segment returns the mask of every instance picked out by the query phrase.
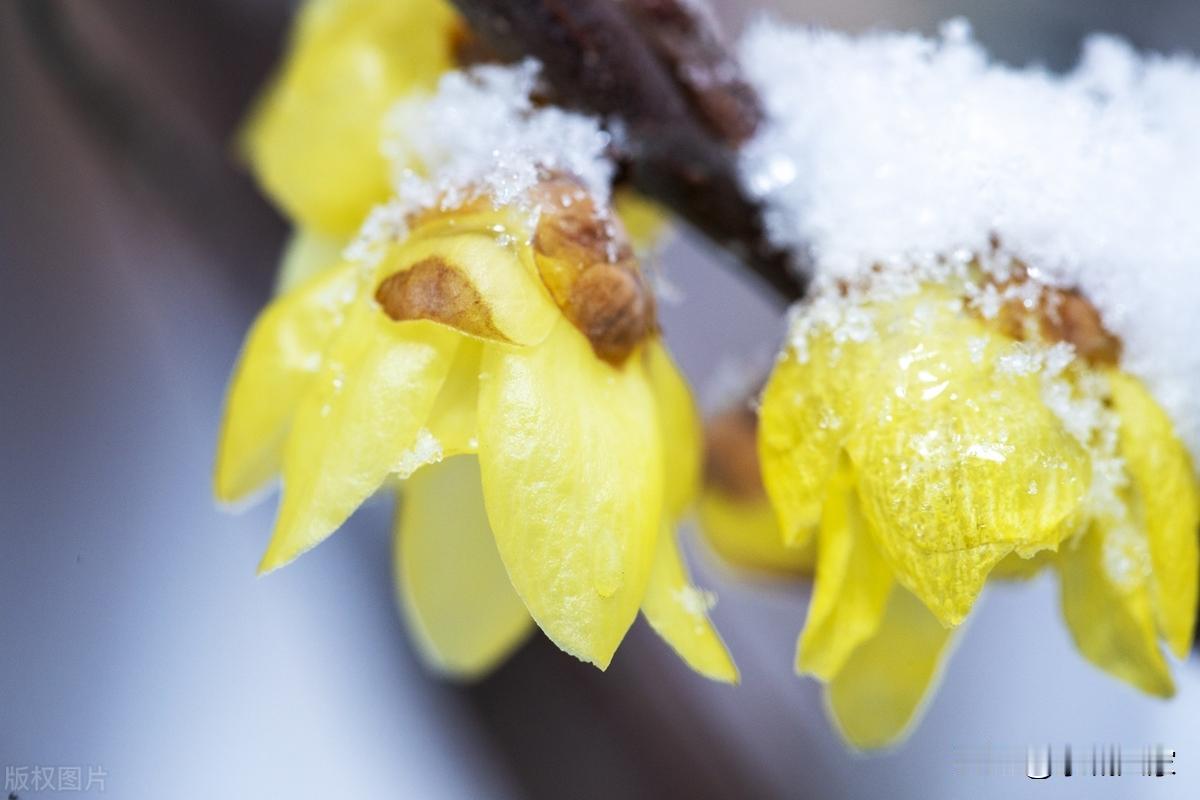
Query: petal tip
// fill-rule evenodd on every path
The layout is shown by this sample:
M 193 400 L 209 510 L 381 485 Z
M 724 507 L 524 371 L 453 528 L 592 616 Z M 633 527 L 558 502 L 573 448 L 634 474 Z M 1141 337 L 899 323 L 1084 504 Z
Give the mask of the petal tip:
M 293 561 L 305 551 L 297 551 L 293 548 L 286 548 L 276 542 L 277 535 L 272 540 L 256 569 L 256 575 L 261 578 L 285 566 Z
M 721 663 L 705 669 L 697 670 L 698 674 L 714 682 L 732 686 L 736 686 L 741 684 L 741 675 L 735 664 L 730 657 Z

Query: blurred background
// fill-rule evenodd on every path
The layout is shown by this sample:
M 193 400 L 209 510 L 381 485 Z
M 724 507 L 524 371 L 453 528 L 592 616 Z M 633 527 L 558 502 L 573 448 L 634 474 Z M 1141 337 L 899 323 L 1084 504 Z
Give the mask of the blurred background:
M 1196 797 L 1200 787 L 1200 670 L 1195 659 L 1177 666 L 1178 696 L 1169 703 L 1146 698 L 1087 665 L 1074 651 L 1059 617 L 1056 585 L 1049 577 L 987 591 L 921 725 L 907 742 L 882 756 L 849 755 L 825 720 L 817 684 L 792 675 L 793 642 L 805 616 L 806 588 L 731 575 L 691 541 L 696 578 L 721 598 L 714 615 L 743 671 L 743 686 L 732 690 L 695 676 L 639 620 L 606 674 L 580 664 L 537 636 L 493 676 L 470 687 L 443 683 L 422 671 L 392 604 L 387 503 L 372 503 L 318 550 L 265 580 L 253 575 L 272 523 L 273 501 L 236 516 L 219 511 L 210 497 L 210 469 L 225 382 L 247 325 L 267 298 L 286 228 L 233 158 L 231 138 L 255 91 L 278 56 L 291 4 L 282 0 L 33 0 L 0 2 L 0 686 L 0 761 L 8 779 L 36 766 L 78 767 L 115 797 L 461 798 L 1008 797 L 1018 792 L 1084 797 Z M 901 28 L 931 32 L 947 16 L 966 15 L 981 41 L 1008 62 L 1069 66 L 1086 32 L 1118 32 L 1144 48 L 1200 51 L 1200 4 L 1192 0 L 1008 0 L 795 0 L 769 6 L 778 17 L 846 29 Z M 663 268 L 685 297 L 661 312 L 669 341 L 704 400 L 732 365 L 769 354 L 781 330 L 777 309 L 742 279 L 714 262 L 701 243 L 680 235 L 662 253 Z M 1030 781 L 1021 776 L 981 775 L 956 763 L 963 753 L 1036 744 L 1093 743 L 1162 744 L 1178 752 L 1175 777 Z M 730 0 L 717 8 L 731 33 L 768 6 Z M 97 99 L 121 113 L 98 116 Z

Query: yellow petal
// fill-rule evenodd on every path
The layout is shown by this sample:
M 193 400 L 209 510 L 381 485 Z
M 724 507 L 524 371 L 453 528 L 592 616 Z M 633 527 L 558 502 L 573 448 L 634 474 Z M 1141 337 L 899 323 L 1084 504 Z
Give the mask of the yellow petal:
M 344 317 L 357 285 L 357 271 L 352 265 L 343 264 L 312 279 L 271 303 L 258 317 L 247 339 L 229 388 L 215 471 L 216 497 L 225 502 L 234 502 L 257 490 L 278 473 L 283 445 L 299 401 L 320 370 L 323 352 Z
M 765 496 L 752 499 L 733 498 L 712 487 L 705 487 L 697 505 L 700 524 L 707 542 L 719 556 L 735 565 L 751 569 L 792 574 L 811 574 L 815 560 L 816 540 L 812 539 L 803 546 L 788 546 L 783 543 L 775 514 Z
M 373 493 L 390 473 L 409 471 L 423 462 L 440 457 L 440 446 L 424 428 L 435 399 L 444 382 L 461 336 L 450 328 L 426 322 L 393 323 L 366 301 L 357 304 L 325 356 L 321 372 L 299 406 L 285 449 L 283 465 L 283 495 L 273 537 L 259 569 L 261 573 L 275 569 L 311 548 L 335 531 L 355 509 Z
M 306 4 L 300 16 L 283 67 L 256 108 L 242 140 L 260 183 L 278 204 L 300 224 L 326 234 L 347 235 L 357 228 L 373 204 L 386 200 L 389 192 L 388 167 L 381 152 L 381 127 L 388 108 L 403 95 L 432 87 L 438 76 L 452 65 L 452 32 L 456 17 L 441 0 L 317 0 Z
M 409 239 L 386 256 L 379 271 L 381 281 L 412 270 L 423 270 L 432 275 L 428 290 L 433 293 L 449 283 L 437 277 L 451 269 L 457 284 L 456 290 L 435 298 L 421 297 L 421 306 L 436 306 L 439 320 L 474 336 L 524 345 L 538 344 L 544 339 L 562 315 L 535 271 L 522 257 L 532 258 L 531 248 L 524 241 L 528 232 L 503 228 L 506 217 L 500 214 L 465 214 L 454 217 L 454 227 L 448 232 L 438 235 L 439 225 L 428 224 L 417 229 Z M 502 232 L 491 230 L 495 226 L 501 226 Z
M 537 623 L 560 648 L 604 669 L 642 604 L 662 513 L 662 465 L 654 396 L 638 358 L 617 369 L 595 357 L 586 339 L 563 318 L 542 344 L 532 348 L 487 347 L 484 354 L 479 406 L 479 454 L 486 505 L 499 550 L 514 585 Z
M 791 348 L 776 364 L 764 391 L 759 416 L 759 456 L 764 486 L 778 517 L 785 544 L 797 546 L 807 543 L 819 522 L 827 484 L 834 469 L 844 436 L 843 426 L 846 422 L 838 398 L 849 399 L 831 354 L 831 347 L 811 347 L 805 361 Z
M 847 475 L 838 480 L 825 505 L 819 531 L 815 583 L 806 621 L 797 647 L 796 668 L 798 673 L 811 674 L 824 681 L 832 680 L 855 649 L 876 632 L 883 618 L 894 583 L 890 570 L 872 542 L 854 487 Z
M 1026 556 L 1054 546 L 1069 529 L 1065 524 L 1078 510 L 1091 482 L 1091 463 L 1087 454 L 1042 401 L 1039 376 L 1000 368 L 1000 357 L 1016 353 L 1017 346 L 955 309 L 959 302 L 943 293 L 927 291 L 915 298 L 880 309 L 873 367 L 868 373 L 846 364 L 856 377 L 853 390 L 862 402 L 858 430 L 845 443 L 857 471 L 864 512 L 882 552 L 902 583 L 921 598 L 945 625 L 957 624 L 966 616 L 992 567 L 1011 551 Z
M 645 348 L 646 370 L 652 386 L 657 406 L 657 417 L 662 436 L 665 474 L 664 483 L 664 502 L 667 519 L 674 521 L 684 514 L 695 498 L 699 485 L 701 466 L 701 430 L 699 418 L 689 389 L 681 374 L 660 340 L 655 337 Z
M 304 228 L 295 228 L 287 241 L 276 278 L 275 289 L 276 296 L 285 294 L 318 273 L 336 266 L 341 262 L 341 254 L 346 242 L 343 238 L 324 235 Z
M 943 627 L 919 600 L 906 590 L 898 587 L 892 594 L 883 620 L 876 635 L 857 647 L 827 687 L 826 698 L 830 712 L 845 739 L 857 749 L 877 748 L 897 742 L 911 729 L 939 676 L 954 633 Z
M 453 458 L 422 468 L 404 482 L 395 532 L 395 570 L 398 596 L 409 628 L 426 663 L 436 670 L 464 680 L 479 677 L 497 665 L 524 640 L 532 628 L 532 620 L 510 582 L 496 548 L 484 509 L 478 461 L 471 456 Z
M 1172 651 L 1183 659 L 1191 647 L 1195 622 L 1200 555 L 1196 536 L 1200 528 L 1200 498 L 1195 474 L 1187 452 L 1175 434 L 1171 421 L 1151 395 L 1135 378 L 1115 370 L 1109 374 L 1113 401 L 1120 420 L 1120 451 L 1131 479 L 1148 542 L 1152 571 L 1150 594 L 1157 624 Z
M 727 683 L 738 683 L 738 673 L 731 657 L 710 620 L 707 613 L 714 600 L 710 594 L 692 585 L 681 556 L 674 532 L 669 525 L 664 524 L 658 535 L 658 543 L 650 578 L 641 610 L 653 628 L 693 670 L 711 679 Z
M 476 340 L 464 337 L 459 346 L 448 375 L 439 393 L 432 409 L 427 427 L 435 439 L 440 443 L 444 457 L 462 454 L 475 454 L 478 449 L 477 409 L 479 386 L 479 375 L 484 344 Z
M 1159 649 L 1146 575 L 1149 566 L 1144 537 L 1127 521 L 1094 524 L 1079 540 L 1065 543 L 1059 553 L 1063 613 L 1078 649 L 1090 661 L 1111 674 L 1150 694 L 1166 697 L 1175 693 L 1170 669 Z

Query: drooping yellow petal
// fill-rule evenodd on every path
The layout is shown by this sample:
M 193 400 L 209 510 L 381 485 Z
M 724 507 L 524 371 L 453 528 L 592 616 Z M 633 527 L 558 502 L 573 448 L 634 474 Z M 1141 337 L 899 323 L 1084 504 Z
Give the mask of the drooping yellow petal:
M 388 167 L 381 152 L 382 123 L 389 106 L 408 93 L 431 88 L 440 74 L 452 65 L 454 14 L 442 0 L 314 0 L 306 4 L 298 20 L 283 67 L 256 108 L 242 142 L 262 186 L 286 212 L 303 225 L 330 235 L 352 234 L 374 204 L 386 200 L 389 190 Z
M 347 242 L 342 238 L 324 235 L 304 228 L 296 228 L 292 232 L 285 246 L 275 284 L 275 295 L 282 295 L 290 291 L 321 271 L 332 268 L 341 262 L 341 254 Z
M 298 404 L 322 366 L 322 354 L 344 317 L 356 289 L 357 273 L 351 264 L 343 264 L 310 280 L 270 304 L 259 316 L 248 336 L 230 385 L 218 450 L 215 477 L 215 493 L 222 502 L 238 501 L 261 487 L 278 473 L 284 442 Z
M 827 484 L 834 470 L 845 434 L 843 427 L 848 421 L 842 403 L 851 401 L 834 361 L 832 347 L 823 342 L 809 349 L 804 360 L 792 348 L 776 363 L 764 392 L 759 413 L 759 458 L 764 486 L 776 512 L 785 545 L 798 546 L 807 543 L 819 522 Z
M 398 597 L 409 628 L 426 663 L 436 670 L 464 680 L 479 677 L 498 664 L 524 640 L 533 626 L 525 606 L 513 589 L 497 550 L 485 512 L 477 459 L 466 455 L 423 467 L 403 483 L 395 532 L 395 571 Z
M 332 534 L 358 506 L 372 494 L 391 472 L 402 473 L 440 455 L 440 446 L 424 428 L 462 336 L 451 329 L 427 322 L 392 323 L 364 298 L 351 311 L 344 327 L 326 352 L 322 369 L 298 408 L 283 458 L 283 496 L 273 536 L 259 569 L 261 574 L 283 565 Z
M 381 280 L 420 282 L 411 286 L 400 284 L 408 292 L 418 292 L 405 306 L 477 337 L 531 346 L 542 342 L 562 315 L 535 271 L 526 261 L 532 258 L 526 231 L 504 227 L 508 215 L 496 214 L 465 214 L 454 217 L 454 226 L 447 231 L 435 221 L 418 227 L 404 244 L 390 251 L 377 271 Z
M 1094 523 L 1077 541 L 1069 541 L 1060 548 L 1058 562 L 1060 571 L 1063 613 L 1077 648 L 1090 661 L 1102 669 L 1150 694 L 1166 697 L 1175 693 L 1169 666 L 1159 649 L 1148 585 L 1149 557 L 1144 536 L 1126 520 Z
M 660 637 L 669 644 L 692 669 L 708 678 L 725 683 L 738 683 L 738 670 L 708 615 L 713 599 L 710 594 L 692 585 L 678 547 L 675 534 L 670 525 L 664 524 L 659 532 L 657 549 L 642 608 L 647 620 Z
M 570 654 L 604 668 L 635 617 L 645 592 L 663 509 L 660 439 L 653 394 L 639 359 L 633 358 L 617 369 L 595 357 L 586 339 L 564 318 L 538 348 L 524 348 L 486 347 L 480 383 L 479 420 L 479 455 L 486 506 L 500 553 L 513 583 L 537 623 L 556 644 Z
M 881 550 L 901 582 L 923 600 L 944 624 L 956 625 L 966 616 L 992 567 L 1012 551 L 1025 556 L 1056 545 L 1070 529 L 1063 523 L 1077 513 L 1091 482 L 1091 463 L 1087 454 L 1042 401 L 1039 375 L 1001 367 L 1003 356 L 1017 353 L 1018 345 L 988 330 L 981 322 L 964 315 L 947 292 L 927 290 L 911 299 L 880 308 L 873 370 L 855 370 L 854 392 L 862 401 L 860 428 L 845 443 L 857 471 L 864 512 Z
M 1187 452 L 1175 434 L 1170 419 L 1141 383 L 1131 376 L 1114 370 L 1109 373 L 1113 401 L 1120 420 L 1120 446 L 1147 538 L 1152 571 L 1150 594 L 1157 624 L 1172 651 L 1180 658 L 1184 658 L 1192 644 L 1197 602 L 1199 552 L 1197 538 L 1200 531 L 1200 497 L 1195 474 Z
M 751 499 L 732 498 L 714 487 L 705 487 L 697 504 L 699 520 L 707 542 L 721 558 L 733 564 L 750 569 L 791 574 L 811 574 L 815 562 L 816 544 L 815 538 L 800 546 L 788 546 L 783 543 L 775 514 L 765 496 Z
M 701 430 L 699 418 L 689 388 L 661 341 L 656 338 L 647 343 L 645 350 L 646 370 L 650 380 L 657 406 L 657 416 L 663 444 L 664 468 L 664 502 L 667 520 L 673 521 L 682 516 L 695 499 L 699 486 L 701 466 Z
M 428 429 L 441 446 L 443 457 L 464 454 L 475 454 L 478 449 L 477 407 L 482 353 L 486 345 L 474 339 L 464 337 L 460 343 L 449 372 L 430 413 Z
M 807 617 L 797 648 L 796 671 L 802 674 L 811 674 L 824 681 L 832 680 L 855 649 L 875 633 L 882 621 L 894 583 L 890 570 L 871 539 L 850 475 L 843 471 L 842 476 L 837 479 L 824 508 L 818 537 L 816 575 Z
M 931 694 L 949 650 L 954 633 L 941 625 L 920 600 L 901 587 L 892 592 L 885 616 L 875 635 L 856 648 L 827 687 L 826 696 L 829 711 L 845 739 L 856 748 L 865 749 L 882 747 L 900 741 L 920 715 L 924 699 Z

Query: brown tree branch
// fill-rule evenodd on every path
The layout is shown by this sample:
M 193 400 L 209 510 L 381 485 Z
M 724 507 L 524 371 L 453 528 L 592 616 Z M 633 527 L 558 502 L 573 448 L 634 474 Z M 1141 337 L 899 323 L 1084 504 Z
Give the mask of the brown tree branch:
M 739 146 L 753 135 L 763 116 L 756 93 L 742 78 L 740 69 L 726 48 L 710 9 L 694 0 L 621 0 L 622 5 L 680 88 L 684 90 L 693 112 L 719 140 L 733 147 Z
M 499 55 L 506 58 L 537 57 L 555 102 L 602 117 L 616 135 L 631 178 L 639 189 L 674 210 L 705 235 L 726 249 L 785 300 L 797 299 L 804 290 L 795 255 L 772 244 L 765 235 L 761 205 L 745 193 L 738 178 L 735 146 L 749 137 L 759 117 L 757 102 L 723 49 L 712 25 L 695 14 L 685 0 L 453 0 L 475 32 Z

